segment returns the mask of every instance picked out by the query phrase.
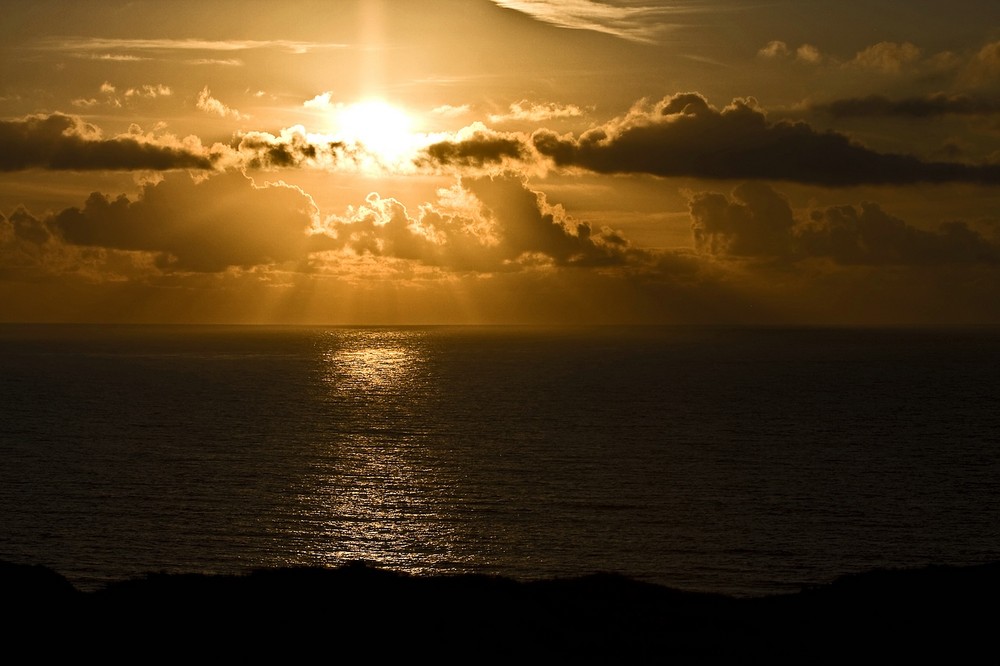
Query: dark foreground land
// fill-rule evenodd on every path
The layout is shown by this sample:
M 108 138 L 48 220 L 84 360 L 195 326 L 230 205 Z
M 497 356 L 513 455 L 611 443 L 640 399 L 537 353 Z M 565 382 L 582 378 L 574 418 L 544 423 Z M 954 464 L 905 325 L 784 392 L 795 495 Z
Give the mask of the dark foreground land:
M 0 594 L 4 607 L 3 632 L 9 655 L 28 647 L 30 657 L 93 655 L 141 660 L 158 657 L 279 659 L 283 662 L 322 658 L 323 663 L 426 655 L 438 662 L 507 663 L 542 657 L 564 660 L 592 657 L 605 662 L 912 663 L 1000 663 L 1000 563 L 966 568 L 942 567 L 852 575 L 796 594 L 747 599 L 682 592 L 603 573 L 577 579 L 524 582 L 484 576 L 412 577 L 355 564 L 336 569 L 259 570 L 242 576 L 156 575 L 111 584 L 100 591 L 83 593 L 49 569 L 0 562 Z

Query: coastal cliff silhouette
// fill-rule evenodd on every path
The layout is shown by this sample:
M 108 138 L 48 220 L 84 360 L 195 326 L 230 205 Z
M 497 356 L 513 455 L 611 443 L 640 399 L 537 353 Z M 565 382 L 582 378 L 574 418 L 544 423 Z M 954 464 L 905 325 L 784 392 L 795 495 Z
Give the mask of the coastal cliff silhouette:
M 934 567 L 912 570 L 882 570 L 848 576 L 792 594 L 749 598 L 686 592 L 603 573 L 577 578 L 522 582 L 481 575 L 423 577 L 400 574 L 356 562 L 336 569 L 298 568 L 258 570 L 242 575 L 158 574 L 110 583 L 98 591 L 82 592 L 49 568 L 2 562 L 0 566 L 0 585 L 8 614 L 6 629 L 10 645 L 29 644 L 36 654 L 79 655 L 91 652 L 117 656 L 162 654 L 231 657 L 306 658 L 328 649 L 330 655 L 427 655 L 442 661 L 506 662 L 525 657 L 599 657 L 603 659 L 791 663 L 995 663 L 1000 563 L 969 567 Z

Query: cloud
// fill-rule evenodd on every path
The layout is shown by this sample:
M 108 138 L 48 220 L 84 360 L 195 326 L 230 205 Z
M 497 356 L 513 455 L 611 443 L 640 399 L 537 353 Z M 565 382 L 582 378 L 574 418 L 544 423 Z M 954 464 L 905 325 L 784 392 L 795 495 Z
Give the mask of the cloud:
M 328 91 L 317 95 L 313 98 L 304 102 L 302 107 L 313 108 L 324 110 L 331 108 L 331 92 Z
M 432 110 L 432 114 L 447 118 L 453 118 L 462 116 L 470 113 L 471 109 L 470 105 L 466 104 L 458 106 L 448 105 L 444 105 L 437 107 Z
M 698 250 L 645 251 L 632 247 L 621 233 L 580 222 L 516 176 L 466 178 L 438 192 L 437 197 L 409 211 L 396 199 L 373 193 L 341 215 L 320 219 L 312 200 L 299 189 L 280 183 L 259 186 L 237 173 L 223 173 L 196 182 L 181 174 L 169 174 L 160 184 L 144 186 L 139 197 L 92 195 L 85 204 L 40 218 L 20 209 L 0 219 L 0 287 L 9 317 L 75 319 L 99 316 L 116 320 L 255 321 L 370 323 L 392 321 L 506 322 L 873 323 L 996 322 L 998 250 L 963 222 L 948 222 L 935 231 L 920 231 L 872 204 L 825 208 L 796 215 L 782 195 L 761 182 L 742 183 L 728 195 L 708 192 L 691 194 L 692 225 L 702 231 Z M 351 314 L 351 303 L 365 306 Z
M 22 285 L 54 283 L 65 284 L 65 280 L 107 284 L 145 278 L 157 272 L 150 258 L 142 253 L 73 246 L 64 242 L 50 227 L 48 221 L 38 218 L 20 207 L 7 218 L 0 214 L 0 284 L 13 282 Z
M 796 59 L 812 64 L 818 63 L 822 60 L 822 56 L 817 47 L 809 44 L 803 44 L 796 49 Z
M 985 45 L 968 60 L 962 76 L 964 82 L 975 86 L 986 85 L 995 85 L 1000 75 L 1000 40 Z
M 120 97 L 117 93 L 117 87 L 108 82 L 104 82 L 98 89 L 103 96 L 103 104 L 115 108 L 121 108 L 138 100 L 150 100 L 173 95 L 173 91 L 169 86 L 162 84 L 146 84 L 125 89 Z M 72 105 L 86 108 L 96 106 L 102 103 L 97 98 L 83 98 L 72 100 Z
M 532 148 L 523 135 L 515 133 L 503 133 L 492 130 L 477 122 L 459 132 L 454 139 L 434 143 L 424 149 L 424 157 L 418 159 L 418 163 L 454 167 L 482 167 L 488 165 L 497 165 L 531 159 Z
M 848 206 L 833 207 L 813 212 L 809 221 L 798 228 L 796 242 L 802 253 L 809 256 L 828 257 L 838 263 L 876 265 L 892 264 L 917 265 L 996 263 L 1000 258 L 1000 249 L 960 220 L 941 224 L 940 230 L 935 232 L 918 229 L 887 213 L 876 203 L 862 203 L 860 207 Z
M 900 43 L 885 41 L 871 46 L 857 53 L 855 57 L 849 64 L 867 69 L 871 69 L 887 73 L 898 73 L 907 65 L 918 62 L 921 52 L 919 48 L 910 42 Z
M 162 84 L 153 85 L 147 84 L 134 88 L 128 88 L 123 95 L 127 98 L 136 97 L 154 99 L 158 97 L 170 96 L 173 94 L 170 87 Z
M 150 60 L 150 58 L 132 55 L 118 54 L 112 54 L 108 53 L 102 54 L 97 54 L 95 53 L 84 56 L 94 60 L 108 61 L 113 62 L 140 62 Z
M 788 201 L 764 183 L 743 183 L 734 190 L 731 198 L 719 193 L 705 192 L 692 195 L 689 201 L 693 240 L 698 251 L 710 254 L 745 256 L 787 256 L 791 250 L 791 230 L 795 223 Z
M 215 175 L 199 183 L 183 175 L 169 177 L 158 183 L 145 185 L 134 201 L 122 195 L 115 198 L 94 192 L 82 206 L 65 209 L 47 220 L 48 226 L 66 242 L 73 245 L 154 253 L 157 257 L 157 265 L 164 270 L 213 272 L 232 267 L 246 267 L 304 260 L 311 249 L 326 247 L 308 234 L 315 225 L 317 212 L 311 198 L 298 189 L 281 183 L 257 187 L 246 177 L 237 173 Z
M 779 59 L 784 59 L 791 56 L 792 52 L 786 42 L 778 40 L 773 40 L 769 42 L 757 52 L 757 56 L 763 58 L 772 60 Z M 818 48 L 810 44 L 802 44 L 794 50 L 795 59 L 810 64 L 816 64 L 822 61 L 823 57 Z
M 785 57 L 790 53 L 787 45 L 785 42 L 778 40 L 772 40 L 758 51 L 758 56 L 765 58 L 772 58 Z
M 624 264 L 640 255 L 621 234 L 607 228 L 595 230 L 589 224 L 572 220 L 561 206 L 549 204 L 544 195 L 528 188 L 519 176 L 507 175 L 499 177 L 465 178 L 457 186 L 439 191 L 437 202 L 424 204 L 415 215 L 410 215 L 398 201 L 371 193 L 362 206 L 349 209 L 345 215 L 329 217 L 324 224 L 325 231 L 337 248 L 361 255 L 413 260 L 428 265 L 452 270 L 486 272 L 517 270 L 539 264 L 557 266 L 607 266 Z
M 769 122 L 753 99 L 737 99 L 720 111 L 713 107 L 698 93 L 679 93 L 652 105 L 639 103 L 625 116 L 589 130 L 577 137 L 538 129 L 530 138 L 536 150 L 560 167 L 578 167 L 601 173 L 634 173 L 719 179 L 750 179 L 781 180 L 831 186 L 953 181 L 992 184 L 1000 183 L 1000 165 L 975 165 L 941 162 L 925 162 L 913 156 L 875 152 L 839 133 L 818 131 L 803 122 Z
M 647 253 L 637 250 L 618 232 L 572 219 L 561 206 L 550 204 L 544 195 L 528 188 L 520 177 L 511 175 L 463 179 L 458 185 L 439 191 L 437 201 L 425 203 L 411 216 L 399 201 L 372 192 L 361 205 L 321 221 L 313 200 L 298 188 L 280 183 L 258 186 L 240 173 L 223 173 L 198 182 L 180 175 L 145 185 L 136 199 L 93 192 L 82 206 L 68 208 L 41 221 L 21 213 L 11 216 L 7 233 L 37 246 L 53 239 L 64 245 L 106 251 L 139 252 L 153 256 L 149 263 L 164 272 L 222 272 L 232 267 L 245 268 L 290 264 L 290 270 L 311 272 L 324 265 L 336 265 L 342 256 L 370 256 L 390 260 L 404 260 L 450 271 L 509 272 L 540 266 L 588 267 L 619 266 L 648 259 Z
M 1000 259 L 1000 248 L 962 221 L 945 222 L 936 232 L 917 228 L 887 213 L 876 203 L 865 202 L 859 205 L 835 206 L 813 211 L 805 221 L 796 219 L 787 200 L 767 185 L 760 183 L 746 183 L 736 187 L 730 195 L 712 192 L 695 193 L 688 198 L 693 237 L 697 251 L 716 256 L 772 258 L 789 261 L 823 257 L 841 265 L 897 265 L 996 264 Z
M 35 115 L 12 121 L 0 121 L 0 171 L 12 171 L 36 168 L 59 170 L 132 170 L 209 169 L 213 168 L 213 158 L 198 143 L 158 142 L 154 139 L 136 135 L 119 136 L 112 139 L 104 139 L 97 127 L 85 122 L 79 117 L 56 113 L 49 115 Z
M 192 65 L 209 65 L 229 67 L 241 67 L 245 64 L 242 60 L 234 58 L 224 59 L 198 58 L 196 59 L 188 59 L 183 62 Z
M 494 114 L 489 116 L 489 120 L 494 123 L 498 123 L 514 121 L 523 121 L 538 122 L 552 119 L 575 118 L 583 115 L 583 111 L 577 105 L 561 105 L 554 103 L 537 104 L 524 100 L 511 104 L 507 114 Z
M 653 42 L 667 26 L 667 17 L 691 10 L 678 7 L 652 7 L 648 6 L 630 7 L 617 6 L 591 0 L 492 0 L 499 6 L 521 12 L 540 21 L 564 28 L 593 31 L 613 35 L 627 40 L 639 42 Z
M 283 129 L 277 136 L 264 132 L 251 131 L 237 134 L 233 156 L 239 168 L 262 169 L 298 167 L 332 168 L 339 164 L 355 162 L 357 158 L 345 143 L 322 138 L 318 135 L 310 135 L 302 125 Z
M 960 94 L 935 93 L 923 96 L 903 98 L 894 100 L 882 95 L 871 95 L 866 97 L 841 99 L 811 107 L 837 118 L 852 117 L 892 117 L 927 118 L 948 115 L 990 115 L 1000 113 L 1000 101 L 984 98 L 978 98 Z
M 222 52 L 260 50 L 276 50 L 293 54 L 303 54 L 319 50 L 340 49 L 347 48 L 347 44 L 324 42 L 313 42 L 289 40 L 217 40 L 195 39 L 149 39 L 107 38 L 91 37 L 93 38 L 52 38 L 41 40 L 33 47 L 40 50 L 61 51 L 86 55 L 96 52 L 109 52 L 122 51 L 163 53 L 175 51 L 197 51 Z M 119 54 L 114 54 L 117 58 L 121 58 Z
M 219 100 L 211 96 L 209 88 L 206 85 L 199 94 L 196 104 L 197 108 L 203 111 L 217 115 L 224 118 L 232 118 L 236 120 L 244 120 L 250 117 L 239 112 L 239 111 L 228 106 Z

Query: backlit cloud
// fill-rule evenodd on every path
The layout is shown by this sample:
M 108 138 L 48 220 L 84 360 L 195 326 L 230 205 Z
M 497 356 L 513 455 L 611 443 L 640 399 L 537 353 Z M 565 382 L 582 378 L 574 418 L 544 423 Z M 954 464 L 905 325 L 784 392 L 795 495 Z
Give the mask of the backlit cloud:
M 995 86 L 1000 78 L 1000 41 L 994 41 L 983 46 L 969 59 L 964 68 L 961 78 L 964 82 L 974 86 Z
M 489 120 L 494 123 L 499 123 L 513 121 L 520 121 L 539 122 L 551 119 L 574 118 L 582 116 L 583 112 L 578 106 L 570 104 L 564 105 L 553 103 L 533 103 L 525 100 L 510 104 L 509 113 L 489 115 Z
M 226 118 L 231 118 L 237 120 L 244 120 L 250 117 L 228 106 L 212 96 L 209 89 L 206 85 L 199 94 L 196 104 L 197 108 L 203 111 Z
M 101 105 L 105 105 L 114 108 L 121 108 L 129 104 L 142 100 L 152 100 L 173 95 L 173 90 L 165 84 L 146 84 L 124 89 L 119 95 L 117 87 L 108 82 L 104 82 L 98 89 L 102 99 L 92 98 L 82 98 L 73 100 L 72 105 L 85 108 Z
M 310 134 L 301 126 L 294 126 L 282 130 L 278 135 L 255 131 L 237 133 L 233 151 L 230 156 L 234 162 L 231 166 L 242 168 L 261 169 L 304 167 L 332 169 L 338 165 L 357 161 L 357 156 L 353 154 L 349 146 L 320 135 Z
M 787 56 L 789 53 L 788 45 L 784 42 L 779 40 L 772 40 L 758 51 L 758 56 L 766 58 L 775 58 Z
M 446 118 L 454 118 L 463 116 L 471 112 L 471 107 L 469 104 L 457 105 L 459 106 L 449 105 L 442 105 L 437 107 L 432 110 L 432 114 Z
M 345 44 L 340 43 L 300 41 L 279 39 L 269 40 L 217 40 L 195 39 L 147 39 L 90 37 L 91 38 L 51 38 L 40 40 L 33 47 L 40 50 L 62 51 L 81 54 L 127 52 L 168 52 L 177 51 L 188 52 L 192 51 L 227 52 L 271 49 L 293 54 L 304 54 L 317 50 L 337 49 L 346 48 Z
M 822 55 L 817 47 L 810 44 L 803 44 L 796 49 L 796 58 L 801 61 L 813 64 L 818 63 L 822 60 Z
M 956 181 L 993 184 L 1000 183 L 1000 165 L 972 165 L 959 163 L 925 162 L 913 156 L 875 152 L 839 133 L 819 131 L 802 122 L 769 122 L 753 100 L 737 99 L 719 111 L 698 93 L 682 93 L 665 98 L 654 105 L 639 103 L 626 115 L 576 136 L 539 129 L 532 136 L 533 147 L 561 167 L 579 167 L 600 173 L 645 173 L 663 176 L 683 176 L 722 179 L 750 179 L 781 180 L 832 186 L 841 185 Z
M 564 28 L 595 31 L 639 42 L 647 42 L 655 40 L 669 24 L 669 17 L 678 13 L 690 11 L 681 7 L 621 6 L 590 0 L 493 0 L 497 5 L 524 13 L 538 20 Z
M 327 219 L 323 227 L 337 248 L 356 254 L 414 260 L 424 264 L 456 270 L 486 272 L 515 270 L 541 262 L 555 266 L 601 266 L 620 265 L 640 255 L 621 234 L 607 228 L 595 230 L 589 224 L 572 220 L 561 206 L 549 204 L 545 196 L 527 187 L 519 177 L 508 175 L 499 177 L 465 178 L 459 185 L 440 191 L 436 202 L 424 204 L 413 216 L 396 200 L 371 193 L 363 205 Z
M 490 165 L 494 166 L 514 162 L 529 160 L 533 150 L 522 134 L 497 132 L 478 123 L 464 129 L 458 133 L 453 138 L 431 144 L 425 149 L 426 159 L 419 160 L 422 164 L 439 165 L 450 167 L 468 167 L 475 168 Z
M 178 174 L 144 186 L 137 197 L 111 196 L 95 192 L 82 204 L 41 219 L 19 209 L 3 225 L 5 252 L 20 265 L 39 265 L 40 256 L 66 246 L 108 252 L 146 253 L 148 266 L 162 272 L 221 272 L 233 267 L 283 266 L 292 271 L 311 271 L 342 256 L 403 260 L 450 271 L 507 272 L 540 266 L 605 267 L 648 262 L 649 254 L 636 248 L 619 232 L 573 219 L 561 206 L 549 203 L 545 195 L 529 188 L 518 175 L 466 179 L 439 192 L 436 200 L 423 204 L 411 215 L 398 200 L 372 193 L 358 206 L 321 220 L 313 200 L 300 189 L 280 182 L 260 186 L 239 173 L 224 173 L 199 181 Z
M 823 60 L 822 54 L 816 46 L 809 44 L 803 44 L 792 50 L 785 41 L 777 40 L 772 40 L 763 47 L 759 49 L 757 53 L 758 57 L 771 60 L 790 58 L 794 53 L 794 58 L 799 61 L 811 64 L 817 64 Z
M 327 91 L 317 95 L 311 99 L 303 102 L 303 107 L 308 108 L 313 108 L 323 110 L 327 110 L 332 108 L 331 99 L 332 92 Z
M 78 117 L 55 113 L 50 115 L 36 115 L 13 121 L 0 121 L 0 171 L 11 171 L 35 168 L 59 170 L 125 170 L 140 169 L 159 170 L 182 169 L 209 169 L 213 167 L 213 157 L 197 142 L 158 141 L 138 133 L 105 139 L 98 128 Z
M 887 73 L 898 73 L 906 66 L 919 61 L 921 50 L 915 45 L 909 42 L 900 43 L 885 41 L 873 45 L 859 52 L 850 63 L 856 66 L 875 70 Z
M 167 178 L 160 182 L 145 185 L 135 200 L 122 196 L 114 198 L 94 192 L 82 206 L 65 209 L 48 220 L 48 227 L 71 245 L 152 253 L 161 269 L 215 273 L 232 266 L 246 267 L 304 260 L 315 241 L 309 232 L 315 226 L 317 212 L 311 199 L 299 189 L 282 184 L 257 186 L 239 173 L 215 175 L 199 183 L 183 175 Z

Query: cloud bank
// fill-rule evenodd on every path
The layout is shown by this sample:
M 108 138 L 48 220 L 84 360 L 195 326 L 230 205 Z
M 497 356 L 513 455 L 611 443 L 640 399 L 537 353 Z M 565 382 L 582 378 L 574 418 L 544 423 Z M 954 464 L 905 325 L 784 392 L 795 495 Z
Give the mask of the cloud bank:
M 462 271 L 492 272 L 517 270 L 522 267 L 541 264 L 556 266 L 602 266 L 621 265 L 640 255 L 621 234 L 606 227 L 595 231 L 589 224 L 572 220 L 561 206 L 549 204 L 543 194 L 530 190 L 519 176 L 507 175 L 496 177 L 464 178 L 459 184 L 439 192 L 438 202 L 422 205 L 412 217 L 398 201 L 371 193 L 363 205 L 326 220 L 325 230 L 337 247 L 354 253 L 415 260 L 427 265 Z
M 191 142 L 174 145 L 143 136 L 139 133 L 107 139 L 102 138 L 100 130 L 76 116 L 55 113 L 48 115 L 35 115 L 13 121 L 0 121 L 0 171 L 14 171 L 34 168 L 58 170 L 142 170 L 213 169 L 213 159 L 199 143 Z
M 992 115 L 1000 113 L 1000 100 L 978 97 L 962 94 L 934 93 L 928 95 L 893 99 L 880 95 L 840 99 L 823 104 L 813 105 L 812 109 L 827 113 L 836 118 L 861 117 L 892 117 L 922 119 L 948 115 L 973 116 L 980 115 Z
M 314 226 L 316 211 L 312 200 L 299 189 L 279 184 L 259 187 L 237 172 L 218 175 L 198 183 L 184 176 L 168 178 L 158 183 L 145 185 L 135 201 L 123 196 L 113 198 L 94 192 L 82 206 L 65 209 L 48 220 L 48 228 L 72 245 L 154 253 L 159 268 L 181 271 L 214 272 L 233 267 L 248 267 L 303 260 L 310 248 L 309 230 Z
M 935 231 L 919 229 L 887 213 L 876 203 L 864 202 L 857 206 L 849 205 L 829 207 L 812 211 L 807 220 L 796 219 L 787 199 L 764 183 L 745 183 L 736 187 L 730 195 L 713 192 L 696 193 L 690 197 L 689 204 L 695 246 L 701 253 L 725 257 L 761 257 L 786 261 L 823 258 L 842 265 L 905 266 L 996 264 L 1000 261 L 1000 248 L 962 221 L 945 222 Z
M 872 184 L 908 184 L 922 182 L 965 182 L 987 184 L 1000 184 L 1000 165 L 977 165 L 943 162 L 925 162 L 913 156 L 875 152 L 839 133 L 817 131 L 804 122 L 769 122 L 753 100 L 737 99 L 719 111 L 698 93 L 682 93 L 667 97 L 653 105 L 637 104 L 629 114 L 578 135 L 560 135 L 549 130 L 538 130 L 530 138 L 535 149 L 561 167 L 577 167 L 600 173 L 636 173 L 716 179 L 754 179 L 787 181 L 828 186 Z

